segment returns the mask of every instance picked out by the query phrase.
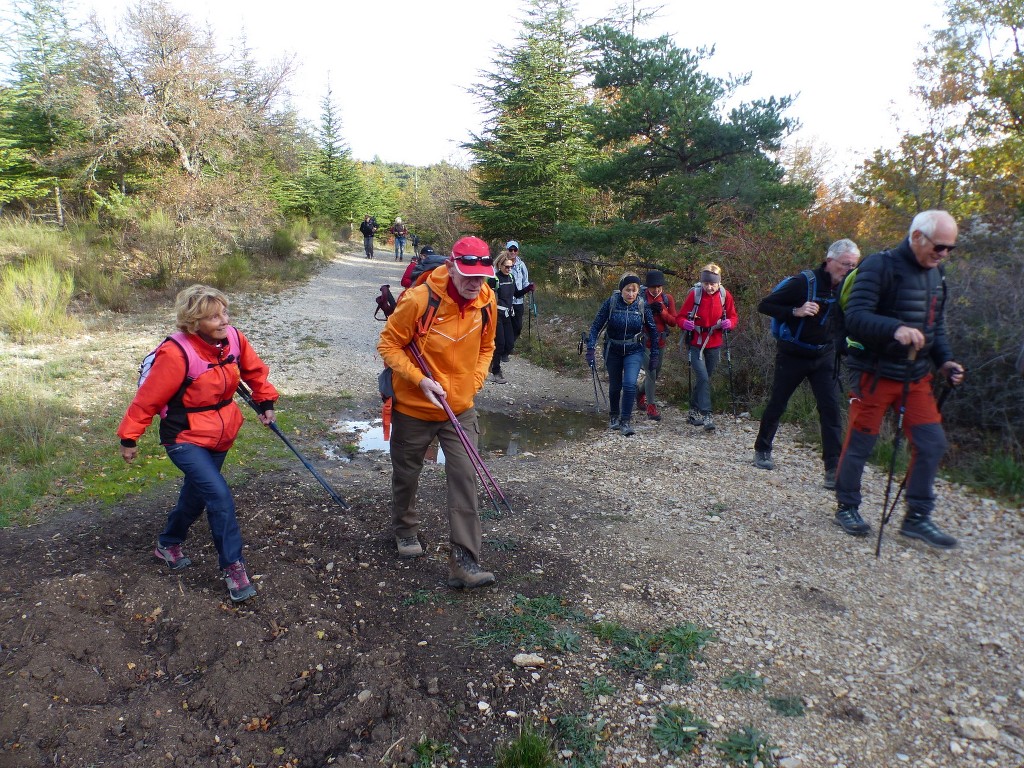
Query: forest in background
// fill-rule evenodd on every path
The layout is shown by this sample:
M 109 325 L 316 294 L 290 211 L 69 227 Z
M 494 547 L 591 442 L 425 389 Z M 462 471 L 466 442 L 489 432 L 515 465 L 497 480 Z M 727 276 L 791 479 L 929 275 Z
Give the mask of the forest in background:
M 165 0 L 141 0 L 127 10 L 115 36 L 94 19 L 73 30 L 61 0 L 16 0 L 4 22 L 7 69 L 0 79 L 0 331 L 17 342 L 76 328 L 75 316 L 97 308 L 128 312 L 150 291 L 169 293 L 196 279 L 230 289 L 254 280 L 298 279 L 370 212 L 386 225 L 398 214 L 422 240 L 446 250 L 459 234 L 474 232 L 498 247 L 511 236 L 519 240 L 549 311 L 573 302 L 592 310 L 624 270 L 664 269 L 680 295 L 706 261 L 719 262 L 740 309 L 742 333 L 734 334 L 735 393 L 743 408 L 755 410 L 765 398 L 774 344 L 755 305 L 780 278 L 820 261 L 830 241 L 850 236 L 865 254 L 900 242 L 915 212 L 947 208 L 961 223 L 960 245 L 948 268 L 948 326 L 957 357 L 969 370 L 968 385 L 946 406 L 945 417 L 966 438 L 958 459 L 1005 493 L 1024 494 L 1024 390 L 1011 365 L 1022 340 L 1024 171 L 1024 57 L 1020 45 L 1024 0 L 946 0 L 945 19 L 918 61 L 916 103 L 926 128 L 866 157 L 845 182 L 830 179 L 828 148 L 794 143 L 790 97 L 774 95 L 736 104 L 733 97 L 750 75 L 716 79 L 702 70 L 710 49 L 682 50 L 667 36 L 642 36 L 651 14 L 621 15 L 596 26 L 580 27 L 569 0 L 525 0 L 516 44 L 501 49 L 473 90 L 487 119 L 467 144 L 472 164 L 417 167 L 354 159 L 345 142 L 342 116 L 330 88 L 323 96 L 318 123 L 304 123 L 284 99 L 294 61 L 259 66 L 243 42 L 227 52 L 193 20 Z

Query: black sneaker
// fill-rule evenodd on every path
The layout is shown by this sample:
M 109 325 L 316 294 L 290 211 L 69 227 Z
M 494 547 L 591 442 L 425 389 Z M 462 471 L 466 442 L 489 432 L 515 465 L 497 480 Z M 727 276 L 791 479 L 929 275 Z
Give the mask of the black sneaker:
M 832 490 L 836 489 L 837 469 L 826 469 L 824 473 L 823 485 L 825 489 Z
M 609 423 L 609 430 L 618 430 L 620 427 L 620 419 L 618 415 L 610 416 Z
M 775 464 L 772 458 L 772 451 L 759 451 L 755 450 L 753 463 L 755 467 L 767 470 L 772 470 L 775 468 Z
M 945 533 L 940 529 L 928 518 L 913 518 L 909 516 L 903 520 L 899 533 L 906 537 L 920 540 L 930 546 L 940 549 L 951 549 L 957 546 L 957 539 Z
M 622 421 L 620 425 L 620 431 L 623 436 L 631 436 L 635 435 L 635 431 L 632 427 L 629 421 Z
M 870 534 L 871 526 L 861 516 L 857 506 L 840 504 L 835 515 L 835 522 L 849 535 L 861 537 Z

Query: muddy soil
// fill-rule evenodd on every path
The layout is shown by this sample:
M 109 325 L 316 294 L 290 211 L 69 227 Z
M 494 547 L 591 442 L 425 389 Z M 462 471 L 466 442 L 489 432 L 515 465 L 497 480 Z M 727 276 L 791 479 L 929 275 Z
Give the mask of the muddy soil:
M 563 765 L 723 766 L 732 764 L 717 744 L 745 727 L 758 730 L 775 748 L 763 763 L 797 766 L 1024 766 L 1022 513 L 940 482 L 938 521 L 962 541 L 953 553 L 937 553 L 890 533 L 876 561 L 873 540 L 851 539 L 831 523 L 834 500 L 821 486 L 820 460 L 784 428 L 776 443 L 777 471 L 764 473 L 749 464 L 756 422 L 721 415 L 713 435 L 689 426 L 678 409 L 666 408 L 663 422 L 642 422 L 632 439 L 604 429 L 602 416 L 575 438 L 540 450 L 489 453 L 488 466 L 512 502 L 513 514 L 484 510 L 485 564 L 499 578 L 495 587 L 464 594 L 445 587 L 447 547 L 443 465 L 428 464 L 420 486 L 426 557 L 399 561 L 389 529 L 389 457 L 377 451 L 338 461 L 351 437 L 341 432 L 304 449 L 351 506 L 338 508 L 298 462 L 235 484 L 238 512 L 259 597 L 237 607 L 228 600 L 206 528 L 198 522 L 187 547 L 193 566 L 172 574 L 149 555 L 177 485 L 173 482 L 106 511 L 87 505 L 44 524 L 0 532 L 0 768 L 51 766 L 492 766 L 496 747 L 533 723 L 555 737 Z M 382 282 L 397 284 L 402 264 L 349 253 L 303 287 L 272 297 L 237 297 L 235 319 L 270 363 L 283 395 L 349 392 L 351 408 L 322 414 L 326 424 L 377 415 L 374 298 Z M 488 384 L 477 400 L 480 408 L 521 417 L 594 409 L 590 380 L 541 370 L 516 355 L 506 368 L 507 385 Z M 594 622 L 649 634 L 689 625 L 714 633 L 683 674 L 672 676 L 664 654 L 645 667 Z M 685 755 L 659 749 L 652 732 L 668 706 L 684 706 L 707 723 L 707 734 Z M 134 328 L 108 338 L 130 360 L 153 343 Z M 868 469 L 866 509 L 878 510 L 885 478 Z M 739 691 L 721 682 L 738 673 L 757 683 Z M 543 658 L 533 666 L 518 666 L 512 658 L 527 651 Z M 546 317 L 535 331 L 559 328 L 560 318 Z M 131 396 L 126 376 L 118 408 Z M 562 328 L 564 338 L 578 338 L 579 328 Z

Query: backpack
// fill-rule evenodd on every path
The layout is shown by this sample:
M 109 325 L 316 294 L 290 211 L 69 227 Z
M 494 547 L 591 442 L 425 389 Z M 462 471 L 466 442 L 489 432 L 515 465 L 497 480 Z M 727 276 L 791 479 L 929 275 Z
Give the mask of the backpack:
M 380 295 L 375 298 L 377 306 L 374 315 L 375 320 L 385 321 L 395 309 L 397 302 L 390 289 L 390 284 L 385 284 L 380 286 Z M 383 312 L 383 317 L 377 316 Z
M 642 286 L 634 303 L 638 307 L 641 320 L 641 331 L 637 339 L 629 340 L 632 342 L 646 344 L 647 338 L 645 322 L 646 306 L 646 301 L 644 297 L 645 288 Z M 612 292 L 609 300 L 610 304 L 609 311 L 616 304 L 615 299 L 621 296 L 621 291 L 617 289 Z M 606 327 L 605 334 L 605 338 L 606 342 L 615 341 L 623 344 L 625 340 L 613 340 L 608 337 L 608 331 Z M 634 305 L 627 305 L 628 308 Z
M 378 376 L 378 387 L 382 402 L 383 439 L 386 441 L 390 439 L 390 427 L 394 394 L 393 381 L 393 371 L 391 367 L 385 366 Z M 413 342 L 426 336 L 432 325 L 441 302 L 441 297 L 428 287 L 428 301 L 423 313 L 417 322 Z M 486 330 L 490 321 L 490 304 L 481 308 L 482 333 Z M 427 276 L 430 272 L 426 271 L 419 277 L 419 283 L 425 282 Z M 399 295 L 398 302 L 403 298 L 406 292 Z
M 806 318 L 802 317 L 797 324 L 795 332 L 791 328 L 789 322 L 772 317 L 771 321 L 770 330 L 772 336 L 778 340 L 792 344 L 803 349 L 814 351 L 822 351 L 828 344 L 821 345 L 804 342 L 800 338 Z M 816 275 L 812 270 L 806 269 L 798 273 L 807 280 L 807 296 L 805 302 L 815 301 L 826 306 L 825 312 L 820 315 L 819 325 L 824 325 L 828 319 L 835 299 L 820 299 L 816 294 Z M 778 283 L 773 289 L 773 293 L 781 288 L 795 278 L 795 276 L 788 276 Z
M 237 364 L 240 356 L 240 343 L 237 329 L 228 325 L 228 356 L 218 363 L 210 363 L 202 358 L 188 339 L 188 334 L 179 331 L 167 337 L 142 359 L 139 368 L 137 387 L 140 388 L 149 375 L 158 350 L 167 342 L 173 342 L 180 348 L 186 359 L 186 376 L 180 388 L 158 414 L 162 419 L 166 418 L 171 407 L 189 413 L 214 409 L 221 406 L 200 406 L 192 408 L 182 407 L 182 398 L 188 386 L 205 373 L 214 368 L 233 363 Z
M 380 295 L 375 298 L 377 308 L 374 314 L 374 318 L 384 322 L 393 312 L 398 302 L 408 289 L 404 289 L 396 300 L 390 289 L 390 284 L 382 284 L 380 288 Z M 417 263 L 410 274 L 412 281 L 409 288 L 413 288 L 425 282 L 431 271 L 445 262 L 445 257 L 438 254 L 428 256 Z M 383 317 L 378 316 L 383 312 Z
M 690 290 L 694 295 L 694 304 L 687 316 L 688 320 L 692 321 L 696 315 L 698 311 L 704 291 L 701 282 L 696 282 Z M 692 337 L 693 331 L 687 331 L 681 334 L 679 342 L 679 349 L 682 354 L 686 355 Z M 718 292 L 724 316 L 725 314 L 725 300 L 726 290 L 721 284 Z

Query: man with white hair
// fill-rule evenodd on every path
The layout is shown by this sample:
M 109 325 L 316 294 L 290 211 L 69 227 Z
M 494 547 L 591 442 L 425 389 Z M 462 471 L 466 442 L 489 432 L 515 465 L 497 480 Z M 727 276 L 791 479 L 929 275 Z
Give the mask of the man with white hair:
M 840 239 L 828 248 L 825 261 L 814 271 L 806 270 L 783 282 L 759 304 L 758 311 L 776 319 L 779 329 L 773 381 L 770 397 L 762 417 L 754 448 L 754 465 L 765 470 L 775 469 L 772 454 L 773 441 L 789 400 L 803 380 L 807 380 L 814 395 L 819 416 L 825 488 L 834 489 L 842 442 L 841 412 L 838 401 L 836 339 L 839 329 L 837 300 L 839 288 L 844 278 L 858 263 L 860 251 L 851 239 Z
M 867 536 L 871 526 L 859 514 L 863 468 L 877 440 L 881 422 L 889 408 L 903 415 L 903 427 L 911 446 L 911 459 L 906 481 L 907 510 L 899 533 L 941 550 L 957 546 L 957 540 L 939 529 L 931 519 L 935 504 L 934 481 L 947 443 L 933 391 L 933 366 L 954 387 L 963 380 L 964 368 L 953 360 L 943 321 L 947 295 L 942 265 L 957 245 L 958 226 L 948 211 L 929 210 L 918 214 L 913 220 L 906 238 L 898 247 L 869 256 L 860 265 L 844 305 L 851 376 L 849 426 L 838 469 L 836 523 L 852 536 Z
M 408 230 L 405 224 L 403 224 L 401 217 L 396 217 L 393 225 L 391 228 L 391 232 L 394 237 L 395 260 L 402 261 L 404 257 L 404 248 L 408 234 Z

